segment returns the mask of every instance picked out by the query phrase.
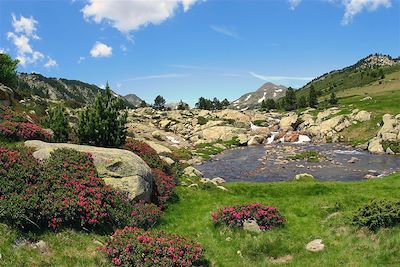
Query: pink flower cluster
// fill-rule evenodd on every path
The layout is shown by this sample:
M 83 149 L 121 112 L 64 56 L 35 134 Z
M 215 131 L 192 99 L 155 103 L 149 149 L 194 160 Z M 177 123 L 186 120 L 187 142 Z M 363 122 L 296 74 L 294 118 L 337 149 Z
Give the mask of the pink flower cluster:
M 169 266 L 174 267 L 183 266 L 201 266 L 204 261 L 203 249 L 202 246 L 186 238 L 177 235 L 160 232 L 155 232 L 145 231 L 141 229 L 127 226 L 123 229 L 117 230 L 113 235 L 110 241 L 103 247 L 98 249 L 108 255 L 114 265 L 119 266 Z
M 153 191 L 153 196 L 154 202 L 156 202 L 161 208 L 165 208 L 165 206 L 168 200 L 172 198 L 175 194 L 176 185 L 173 177 L 169 176 L 159 169 L 152 169 L 152 172 L 154 176 L 155 184 L 155 189 L 157 189 Z
M 228 206 L 220 209 L 211 215 L 213 221 L 215 225 L 225 225 L 229 227 L 235 228 L 239 228 L 243 227 L 244 221 L 249 220 L 255 220 L 259 226 L 260 230 L 267 230 L 284 224 L 285 220 L 283 216 L 279 212 L 277 209 L 271 206 L 267 206 L 257 203 L 253 204 L 233 206 Z
M 45 141 L 51 141 L 52 136 L 49 132 L 37 125 L 29 122 L 17 122 L 5 121 L 0 124 L 0 135 L 6 138 L 17 139 L 25 139 L 23 140 L 32 139 L 37 139 Z

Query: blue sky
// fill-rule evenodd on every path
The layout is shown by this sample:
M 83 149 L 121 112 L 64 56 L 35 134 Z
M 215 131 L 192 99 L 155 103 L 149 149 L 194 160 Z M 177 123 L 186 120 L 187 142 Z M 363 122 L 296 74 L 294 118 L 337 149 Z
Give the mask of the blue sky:
M 389 54 L 395 57 L 400 56 L 400 4 L 398 0 L 251 0 L 152 0 L 129 0 L 119 1 L 101 0 L 75 1 L 71 0 L 43 1 L 0 0 L 0 49 L 21 60 L 19 72 L 37 72 L 47 76 L 81 80 L 103 86 L 108 80 L 112 89 L 121 94 L 135 93 L 150 103 L 159 93 L 169 101 L 178 101 L 182 99 L 193 105 L 200 96 L 234 99 L 247 92 L 255 90 L 267 81 L 299 88 L 309 80 L 326 72 L 352 64 L 371 53 Z

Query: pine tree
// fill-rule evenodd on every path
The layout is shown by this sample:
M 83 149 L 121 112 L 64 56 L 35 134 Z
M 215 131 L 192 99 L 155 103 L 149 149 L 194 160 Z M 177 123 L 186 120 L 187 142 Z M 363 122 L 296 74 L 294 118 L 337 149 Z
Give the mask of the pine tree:
M 297 107 L 299 108 L 303 108 L 307 107 L 308 103 L 307 105 L 307 100 L 305 96 L 303 95 L 304 96 L 300 96 L 297 100 Z
M 317 93 L 315 90 L 314 86 L 312 85 L 311 85 L 309 93 L 309 107 L 314 108 L 316 108 L 318 104 Z
M 277 105 L 275 101 L 273 100 L 275 99 L 267 99 L 262 102 L 262 108 L 266 110 L 276 109 L 277 107 Z
M 336 105 L 338 101 L 334 92 L 332 92 L 330 96 L 329 103 L 329 104 L 334 105 Z
M 160 95 L 159 95 L 155 98 L 153 108 L 159 110 L 163 110 L 165 108 L 165 104 L 166 102 L 164 98 Z
M 80 114 L 77 129 L 77 133 L 80 143 L 108 147 L 119 147 L 125 143 L 126 135 L 126 129 L 125 125 L 127 121 L 127 112 L 121 112 L 123 105 L 123 101 L 119 98 L 113 96 L 109 87 L 108 82 L 105 91 L 99 93 L 96 98 L 95 103 L 83 110 Z
M 297 103 L 296 98 L 296 94 L 293 88 L 289 87 L 284 98 L 284 109 L 287 111 L 295 110 L 297 106 L 296 107 Z
M 142 100 L 139 107 L 142 108 L 143 108 L 147 107 L 147 103 L 143 100 Z
M 181 100 L 180 101 L 177 108 L 179 110 L 187 110 L 189 109 L 189 105 Z
M 68 141 L 69 133 L 69 120 L 64 107 L 60 105 L 57 106 L 49 110 L 49 117 L 48 121 L 49 127 L 53 132 L 54 133 L 53 137 L 55 142 L 66 142 Z
M 15 88 L 17 85 L 17 71 L 16 71 L 19 60 L 13 60 L 9 55 L 4 53 L 0 53 L 0 83 L 1 83 L 11 88 Z
M 221 104 L 223 108 L 227 108 L 230 104 L 230 102 L 225 98 L 221 103 Z
M 218 110 L 222 110 L 223 108 L 223 107 L 220 101 L 215 97 L 213 100 L 213 109 Z

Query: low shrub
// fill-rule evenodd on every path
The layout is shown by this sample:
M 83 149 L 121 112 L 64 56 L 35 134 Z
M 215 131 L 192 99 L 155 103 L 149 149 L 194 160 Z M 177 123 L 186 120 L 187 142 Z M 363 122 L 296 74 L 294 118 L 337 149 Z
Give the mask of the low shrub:
M 90 155 L 69 149 L 60 149 L 53 152 L 50 158 L 40 165 L 27 150 L 13 151 L 1 148 L 0 165 L 0 220 L 23 229 L 29 229 L 35 226 L 41 228 L 48 228 L 55 230 L 66 227 L 93 229 L 104 229 L 112 227 L 121 227 L 127 225 L 146 228 L 153 226 L 161 215 L 160 209 L 153 204 L 135 203 L 128 199 L 127 193 L 115 190 L 108 186 L 104 182 L 98 175 Z
M 125 227 L 124 229 L 118 230 L 112 235 L 112 239 L 106 243 L 104 247 L 100 248 L 101 251 L 107 254 L 113 264 L 117 266 L 169 266 L 173 267 L 184 266 L 201 266 L 204 262 L 203 250 L 202 246 L 186 238 L 177 235 L 160 232 L 150 232 L 131 227 Z
M 220 209 L 216 212 L 211 215 L 213 221 L 215 225 L 225 225 L 229 227 L 235 228 L 239 228 L 243 227 L 244 221 L 249 220 L 255 220 L 261 230 L 268 230 L 273 228 L 284 224 L 285 220 L 283 216 L 279 212 L 276 208 L 256 203 L 256 204 L 229 206 Z
M 304 160 L 308 162 L 319 162 L 321 158 L 321 156 L 318 151 L 312 150 L 308 150 L 310 151 L 305 151 L 288 157 L 288 159 L 293 160 Z
M 356 211 L 353 217 L 353 223 L 358 226 L 362 227 L 366 227 L 374 231 L 382 228 L 392 227 L 400 224 L 400 201 L 380 200 L 373 200 Z
M 382 145 L 385 151 L 389 148 L 395 153 L 400 153 L 400 142 L 398 141 L 384 141 L 383 140 Z
M 160 206 L 161 208 L 165 208 L 167 201 L 171 199 L 176 193 L 175 194 L 176 184 L 174 178 L 168 175 L 161 170 L 159 169 L 152 169 L 152 172 L 154 176 L 155 188 L 153 192 L 153 202 Z
M 125 149 L 133 152 L 143 159 L 151 169 L 152 168 L 160 169 L 166 172 L 169 172 L 169 167 L 167 163 L 163 160 L 162 160 L 154 149 L 144 142 L 137 140 L 133 139 L 129 139 L 126 143 L 123 148 Z
M 44 141 L 51 141 L 52 136 L 49 132 L 37 125 L 29 122 L 14 122 L 7 121 L 0 123 L 0 136 L 10 139 L 17 140 L 21 140 L 38 139 Z
M 206 118 L 202 116 L 200 116 L 196 119 L 198 119 L 198 124 L 201 125 L 205 125 L 209 120 Z
M 11 108 L 0 105 L 0 122 L 6 121 L 17 122 L 28 122 L 27 118 L 24 115 L 14 111 Z

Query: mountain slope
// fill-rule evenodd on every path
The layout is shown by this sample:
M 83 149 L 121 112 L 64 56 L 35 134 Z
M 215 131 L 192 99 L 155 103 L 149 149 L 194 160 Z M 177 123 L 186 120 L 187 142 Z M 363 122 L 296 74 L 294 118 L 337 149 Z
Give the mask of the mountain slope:
M 255 108 L 261 106 L 262 101 L 268 99 L 272 99 L 276 100 L 284 96 L 287 90 L 287 88 L 281 85 L 276 85 L 272 83 L 268 82 L 261 86 L 257 91 L 248 93 L 243 95 L 231 103 L 230 108 L 234 109 L 243 110 Z
M 303 95 L 307 95 L 312 84 L 321 97 L 322 96 L 328 95 L 332 92 L 338 92 L 352 88 L 364 86 L 377 81 L 382 80 L 385 76 L 400 70 L 400 63 L 399 58 L 395 59 L 387 55 L 373 54 L 375 55 L 370 55 L 360 60 L 353 65 L 339 70 L 335 70 L 325 74 L 313 80 L 297 91 L 298 96 Z
M 55 101 L 66 101 L 76 106 L 83 106 L 93 102 L 98 92 L 104 90 L 95 85 L 86 83 L 76 80 L 71 80 L 60 78 L 49 78 L 39 74 L 34 73 L 30 74 L 22 73 L 18 75 L 18 85 L 15 91 L 17 98 L 22 99 L 28 98 L 33 96 L 37 96 L 43 99 L 47 99 Z M 132 105 L 124 98 L 116 94 L 117 97 L 121 97 L 127 107 Z
M 125 95 L 124 98 L 127 101 L 132 105 L 137 107 L 138 106 L 141 104 L 142 101 L 143 100 L 136 95 L 134 94 L 127 94 L 129 95 Z

